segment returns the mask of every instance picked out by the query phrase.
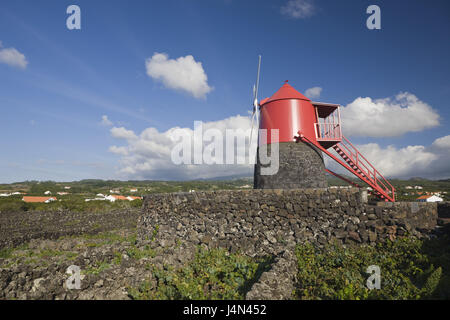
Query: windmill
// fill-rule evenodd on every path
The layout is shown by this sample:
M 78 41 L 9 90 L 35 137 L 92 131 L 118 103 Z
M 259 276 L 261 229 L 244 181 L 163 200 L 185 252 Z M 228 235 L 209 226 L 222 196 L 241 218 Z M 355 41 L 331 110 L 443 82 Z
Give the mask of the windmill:
M 260 174 L 260 168 L 264 165 L 257 161 L 255 166 L 254 185 L 256 189 L 287 189 L 310 188 L 327 188 L 325 171 L 354 185 L 360 187 L 348 179 L 326 168 L 323 159 L 324 153 L 370 187 L 373 195 L 385 201 L 395 202 L 395 189 L 392 185 L 358 150 L 342 133 L 341 126 L 340 105 L 331 103 L 315 102 L 304 96 L 285 81 L 284 85 L 269 98 L 265 98 L 258 103 L 257 98 L 257 85 L 255 91 L 255 99 L 258 111 L 254 110 L 254 115 L 258 112 L 258 121 L 259 129 L 267 131 L 267 141 L 258 141 L 258 148 L 274 143 L 279 145 L 279 171 L 271 176 Z M 272 142 L 271 130 L 276 130 L 280 135 Z M 337 154 L 330 152 L 334 150 Z

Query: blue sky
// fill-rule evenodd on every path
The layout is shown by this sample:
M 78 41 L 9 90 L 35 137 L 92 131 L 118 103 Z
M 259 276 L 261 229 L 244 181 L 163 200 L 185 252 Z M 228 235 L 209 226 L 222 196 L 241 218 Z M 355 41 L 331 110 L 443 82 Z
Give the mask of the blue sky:
M 0 49 L 14 48 L 26 58 L 26 66 L 0 62 L 0 132 L 1 136 L 0 183 L 31 179 L 68 181 L 89 178 L 117 179 L 140 178 L 178 178 L 174 176 L 154 173 L 166 171 L 145 159 L 141 152 L 137 161 L 131 154 L 138 146 L 112 132 L 112 128 L 123 128 L 138 135 L 147 128 L 155 128 L 159 134 L 177 126 L 192 128 L 195 120 L 214 122 L 239 115 L 246 116 L 251 104 L 251 88 L 255 80 L 257 55 L 262 54 L 260 98 L 272 95 L 286 80 L 301 92 L 314 87 L 323 88 L 317 100 L 349 105 L 359 97 L 369 97 L 373 100 L 391 98 L 385 104 L 386 110 L 394 104 L 396 94 L 407 92 L 417 98 L 420 106 L 427 105 L 439 116 L 438 123 L 426 125 L 417 132 L 410 127 L 418 124 L 413 120 L 404 132 L 391 134 L 351 135 L 351 140 L 373 155 L 376 162 L 394 176 L 391 166 L 378 159 L 375 152 L 391 149 L 391 162 L 401 156 L 406 164 L 416 154 L 409 146 L 421 146 L 417 162 L 420 170 L 412 166 L 397 175 L 404 177 L 420 174 L 433 178 L 450 177 L 448 150 L 449 139 L 435 140 L 449 136 L 450 66 L 450 2 L 444 1 L 281 0 L 265 1 L 248 0 L 136 1 L 35 1 L 5 0 L 0 3 Z M 146 63 L 156 53 L 165 53 L 168 59 L 190 56 L 202 66 L 210 91 L 200 98 L 185 90 L 177 90 L 147 74 Z M 66 7 L 76 3 L 81 9 L 81 30 L 67 30 L 66 25 Z M 381 30 L 366 29 L 366 7 L 376 3 L 381 9 Z M 298 4 L 307 3 L 311 8 L 302 18 L 285 11 L 290 1 Z M 404 126 L 405 120 L 400 118 L 386 124 L 385 131 L 389 132 L 392 126 Z M 111 152 L 111 146 L 128 148 L 127 155 Z M 202 177 L 201 170 L 188 178 Z M 111 123 L 100 123 L 104 115 Z M 359 105 L 348 110 L 362 110 Z

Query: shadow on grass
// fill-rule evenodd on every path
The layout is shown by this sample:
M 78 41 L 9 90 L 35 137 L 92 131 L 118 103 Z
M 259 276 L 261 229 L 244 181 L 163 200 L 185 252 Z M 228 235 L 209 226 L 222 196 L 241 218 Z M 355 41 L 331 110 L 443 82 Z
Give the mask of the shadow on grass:
M 441 299 L 450 300 L 450 225 L 446 225 L 442 231 L 442 235 L 432 239 L 424 240 L 420 250 L 420 253 L 424 255 L 427 259 L 428 268 L 432 269 L 432 271 L 425 272 L 424 277 L 419 277 L 419 285 L 427 291 L 427 293 L 422 299 Z
M 261 259 L 263 260 L 259 263 L 254 276 L 250 279 L 248 279 L 239 287 L 238 288 L 238 292 L 244 296 L 244 298 L 248 291 L 249 292 L 254 284 L 258 282 L 260 278 L 263 273 L 270 270 L 272 266 L 272 265 L 275 261 L 275 256 L 268 256 Z

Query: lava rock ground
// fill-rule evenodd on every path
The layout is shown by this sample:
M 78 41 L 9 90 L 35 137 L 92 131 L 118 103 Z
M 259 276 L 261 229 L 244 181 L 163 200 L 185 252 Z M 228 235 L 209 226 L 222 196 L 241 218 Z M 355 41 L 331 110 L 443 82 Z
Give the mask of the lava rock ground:
M 151 281 L 151 269 L 154 265 L 162 266 L 161 258 L 155 257 L 157 250 L 150 249 L 147 245 L 139 247 L 136 243 L 136 223 L 141 209 L 130 209 L 99 213 L 57 212 L 14 212 L 0 213 L 0 299 L 130 299 L 127 289 L 136 286 L 143 281 Z M 66 282 L 71 275 L 67 273 L 67 267 L 75 265 L 81 268 L 81 289 L 68 289 Z
M 141 282 L 150 280 L 152 276 L 151 268 L 153 259 L 157 264 L 154 251 L 144 247 L 138 247 L 135 243 L 135 229 L 125 229 L 112 232 L 101 233 L 96 235 L 88 235 L 63 237 L 57 240 L 39 239 L 34 239 L 13 249 L 3 249 L 3 258 L 0 258 L 0 299 L 130 299 L 127 289 L 138 286 Z M 81 289 L 67 289 L 67 281 L 71 275 L 66 272 L 70 265 L 75 265 L 81 268 Z

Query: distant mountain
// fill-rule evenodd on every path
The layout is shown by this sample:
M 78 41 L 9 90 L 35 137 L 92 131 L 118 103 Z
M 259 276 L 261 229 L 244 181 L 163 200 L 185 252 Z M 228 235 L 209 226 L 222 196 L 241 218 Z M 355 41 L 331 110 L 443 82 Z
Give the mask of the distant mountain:
M 198 181 L 222 181 L 239 180 L 253 180 L 253 178 L 252 176 L 250 177 L 246 175 L 232 175 L 230 176 L 225 176 L 217 177 L 202 179 L 198 179 Z
M 428 181 L 430 180 L 425 178 L 419 177 L 410 177 L 412 178 L 408 179 L 408 181 Z

